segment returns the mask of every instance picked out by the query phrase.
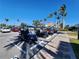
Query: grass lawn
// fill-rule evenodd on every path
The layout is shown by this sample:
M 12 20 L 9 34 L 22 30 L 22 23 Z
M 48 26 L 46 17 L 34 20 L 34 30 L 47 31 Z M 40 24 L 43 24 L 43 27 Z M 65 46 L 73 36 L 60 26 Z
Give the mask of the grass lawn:
M 79 59 L 79 40 L 75 39 L 74 39 L 70 40 L 70 41 L 75 54 L 76 58 Z
M 70 32 L 72 33 L 68 33 L 68 35 L 73 36 L 77 36 L 77 32 Z

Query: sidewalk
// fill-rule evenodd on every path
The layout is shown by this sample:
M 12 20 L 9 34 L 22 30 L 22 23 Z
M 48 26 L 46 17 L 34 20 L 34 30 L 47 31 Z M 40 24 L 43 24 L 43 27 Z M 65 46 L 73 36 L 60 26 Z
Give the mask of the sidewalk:
M 67 34 L 58 34 L 58 36 L 56 37 L 50 42 L 41 50 L 40 50 L 38 54 L 34 56 L 34 59 L 76 59 L 71 46 L 69 42 L 69 36 L 68 38 Z

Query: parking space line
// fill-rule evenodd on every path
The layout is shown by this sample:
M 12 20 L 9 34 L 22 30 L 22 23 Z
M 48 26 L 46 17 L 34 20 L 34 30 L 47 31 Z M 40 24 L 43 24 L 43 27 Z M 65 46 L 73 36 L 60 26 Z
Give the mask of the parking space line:
M 14 46 L 16 47 L 25 54 L 27 53 L 23 50 L 23 49 L 16 45 Z
M 23 49 L 18 46 L 14 44 L 14 46 L 25 54 L 27 53 L 23 50 Z M 9 43 L 14 43 L 12 41 Z
M 43 41 L 39 41 L 41 42 L 35 45 L 30 48 L 31 50 L 35 48 L 39 45 L 43 45 L 41 44 L 46 42 Z M 25 53 L 25 51 L 16 45 L 14 46 L 16 47 L 21 51 Z M 45 39 L 49 39 L 53 36 L 50 36 Z
M 43 46 L 43 44 L 48 44 L 46 42 L 42 41 L 39 42 L 39 43 L 35 45 L 30 48 L 32 50 L 35 48 L 39 45 Z M 14 45 L 14 46 L 25 54 L 26 54 L 26 53 L 23 49 L 16 45 Z M 49 39 L 53 36 L 50 36 L 45 39 Z M 13 43 L 11 40 L 10 43 Z
M 41 42 L 35 45 L 30 48 L 31 50 L 37 47 L 37 46 L 42 44 L 43 43 L 45 42 L 43 41 L 39 41 Z
M 53 36 L 50 36 L 45 39 L 49 39 Z
M 39 44 L 38 42 L 38 44 L 33 46 L 30 48 L 31 50 L 35 48 L 39 45 L 41 45 L 43 44 L 41 43 L 46 44 L 45 42 L 41 40 Z M 52 36 L 50 36 L 46 38 L 46 40 L 50 39 Z
M 57 35 L 58 34 L 54 34 L 51 38 L 52 38 L 50 41 L 56 37 Z M 32 59 L 41 49 L 31 57 Z M 48 41 L 43 47 L 42 49 L 49 43 Z

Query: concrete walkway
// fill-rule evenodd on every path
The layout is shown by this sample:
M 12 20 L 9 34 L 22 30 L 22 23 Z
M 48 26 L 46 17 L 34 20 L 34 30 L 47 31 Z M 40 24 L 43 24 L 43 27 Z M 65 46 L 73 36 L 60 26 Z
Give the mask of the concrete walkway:
M 50 42 L 41 50 L 35 55 L 33 59 L 76 59 L 71 46 L 69 42 L 69 38 L 67 34 L 66 33 L 64 34 L 58 34 L 58 36 L 57 36 Z

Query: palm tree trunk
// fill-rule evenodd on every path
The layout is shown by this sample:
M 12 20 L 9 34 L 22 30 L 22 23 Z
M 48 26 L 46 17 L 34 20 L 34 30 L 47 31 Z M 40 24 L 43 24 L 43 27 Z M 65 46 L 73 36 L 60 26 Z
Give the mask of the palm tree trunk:
M 57 27 L 58 24 L 57 23 L 58 21 L 56 19 L 56 29 Z
M 62 29 L 64 29 L 64 16 L 62 16 Z
M 57 19 L 56 24 L 56 28 L 59 28 L 59 19 Z

